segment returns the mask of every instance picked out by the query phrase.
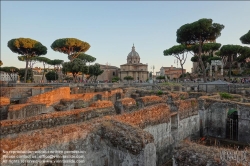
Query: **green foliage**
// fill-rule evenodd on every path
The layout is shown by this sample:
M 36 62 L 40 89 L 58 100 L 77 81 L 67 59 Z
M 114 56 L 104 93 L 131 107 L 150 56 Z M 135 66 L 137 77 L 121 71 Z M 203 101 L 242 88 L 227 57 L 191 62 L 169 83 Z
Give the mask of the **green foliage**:
M 97 77 L 103 73 L 104 71 L 105 70 L 101 70 L 100 65 L 96 63 L 94 65 L 90 65 L 89 68 L 89 73 L 88 73 L 90 77 L 89 78 L 93 76 L 94 77 L 94 81 L 96 81 Z
M 243 47 L 242 45 L 241 48 L 239 52 L 240 55 L 235 59 L 239 62 L 246 62 L 246 59 L 249 58 L 250 58 L 250 48 L 246 46 Z
M 26 60 L 31 61 L 36 61 L 36 57 L 32 57 L 28 58 L 25 56 L 18 56 L 18 60 L 21 61 L 26 62 Z
M 18 38 L 16 39 L 12 39 L 8 42 L 8 46 L 12 52 L 19 54 L 23 56 L 31 57 L 43 55 L 47 54 L 47 48 L 44 46 L 39 42 L 35 40 L 28 38 Z
M 90 55 L 84 53 L 80 53 L 77 58 L 78 58 L 82 60 L 83 60 L 84 63 L 91 63 L 96 61 L 96 58 Z
M 48 64 L 50 61 L 50 59 L 45 57 L 35 57 L 36 61 L 46 63 L 44 64 Z
M 0 59 L 0 66 L 4 65 L 3 64 L 3 63 Z
M 184 45 L 176 45 L 172 47 L 163 51 L 163 54 L 166 56 L 172 56 L 182 54 L 186 52 L 187 52 L 187 47 Z
M 211 56 L 203 55 L 201 57 L 203 62 L 206 63 L 210 57 Z M 191 60 L 193 62 L 199 62 L 199 57 L 196 55 L 192 57 Z
M 165 76 L 157 76 L 156 79 L 163 80 L 161 79 L 165 80 Z
M 69 72 L 73 74 L 74 78 L 75 78 L 78 73 L 81 72 L 86 73 L 87 67 L 83 61 L 81 59 L 75 58 L 75 59 L 69 62 L 68 62 L 63 63 L 62 67 L 63 65 L 62 71 L 65 73 Z
M 25 73 L 25 69 L 20 69 L 18 73 L 19 77 L 20 75 L 20 80 L 23 81 L 24 81 Z M 32 71 L 33 70 L 29 69 L 27 71 L 27 79 L 31 80 L 32 75 Z
M 183 78 L 187 77 L 187 74 L 185 73 L 183 74 L 181 74 L 179 78 Z
M 121 79 L 118 77 L 113 77 L 112 80 L 112 82 L 117 82 Z
M 68 55 L 68 59 L 71 60 L 72 60 L 78 57 L 79 54 L 82 53 L 86 52 L 90 47 L 89 43 L 85 42 L 75 38 L 61 38 L 63 39 L 58 39 L 53 42 L 51 46 L 51 48 L 55 51 L 57 51 Z
M 53 60 L 49 60 L 47 63 L 47 64 L 55 66 L 60 65 L 62 65 L 64 61 L 63 60 L 55 59 Z
M 163 93 L 160 89 L 157 93 L 157 95 L 162 95 Z
M 201 19 L 192 23 L 186 24 L 180 27 L 177 31 L 177 43 L 188 45 L 198 44 L 199 42 L 212 41 L 213 41 L 221 35 L 221 32 L 223 28 L 224 30 L 224 25 L 216 23 L 212 23 L 213 21 L 212 19 L 208 19 L 202 18 L 204 19 Z
M 205 53 L 210 55 L 214 54 L 212 53 L 216 51 L 221 47 L 221 44 L 219 43 L 204 43 L 202 46 L 202 53 L 205 54 Z M 200 53 L 199 52 L 199 45 L 197 44 L 193 45 L 189 48 L 189 49 L 195 53 L 196 54 Z
M 206 83 L 206 71 L 204 63 L 202 61 L 202 56 L 201 58 L 202 51 L 202 47 L 204 42 L 213 41 L 215 41 L 221 34 L 222 29 L 224 29 L 224 25 L 216 23 L 215 22 L 214 24 L 212 19 L 208 19 L 202 18 L 204 19 L 201 19 L 192 23 L 186 24 L 180 27 L 177 31 L 177 43 L 183 44 L 188 46 L 192 45 L 199 44 L 198 58 L 202 69 L 203 74 L 203 78 L 205 81 Z
M 124 79 L 125 80 L 129 81 L 127 80 L 133 80 L 135 79 L 131 76 L 125 76 Z
M 240 38 L 241 42 L 244 44 L 250 44 L 250 31 L 249 29 L 248 33 L 247 33 Z
M 45 74 L 46 79 L 49 80 L 58 80 L 58 74 L 54 71 L 49 71 L 49 72 Z
M 211 61 L 214 60 L 223 60 L 221 59 L 223 58 L 219 57 L 215 56 L 217 57 L 209 57 L 207 61 L 211 64 Z
M 237 61 L 235 60 L 242 61 L 242 59 L 246 58 L 247 57 L 246 53 L 247 55 L 248 48 L 243 47 L 239 45 L 223 45 L 220 50 L 219 53 L 216 53 L 224 59 L 227 59 L 227 63 L 228 62 L 230 66 L 229 67 L 229 76 L 231 79 L 231 68 L 232 62 Z M 238 57 L 239 55 L 240 57 L 240 58 Z M 250 49 L 249 52 L 250 54 Z
M 3 71 L 7 73 L 19 72 L 19 69 L 15 67 L 11 67 L 13 66 L 9 67 L 2 67 L 1 66 L 0 71 Z
M 224 55 L 224 57 L 237 56 L 238 52 L 239 54 L 242 46 L 238 45 L 223 45 L 221 49 L 220 50 L 219 55 L 223 57 Z M 230 61 L 230 58 L 229 59 Z
M 225 92 L 220 92 L 219 94 L 221 98 L 228 99 L 232 99 L 234 97 L 230 94 Z
M 9 41 L 8 42 L 7 46 L 9 47 L 12 52 L 16 53 L 25 57 L 26 61 L 26 68 L 25 72 L 24 81 L 26 82 L 28 66 L 28 60 L 33 57 L 38 56 L 44 55 L 47 54 L 47 48 L 44 46 L 39 42 L 35 40 L 28 38 L 18 38 L 16 39 L 12 39 Z

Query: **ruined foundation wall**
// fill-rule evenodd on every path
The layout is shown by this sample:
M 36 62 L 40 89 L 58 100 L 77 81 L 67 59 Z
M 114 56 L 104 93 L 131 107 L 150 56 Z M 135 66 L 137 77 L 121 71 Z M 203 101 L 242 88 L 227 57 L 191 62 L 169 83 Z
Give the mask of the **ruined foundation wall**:
M 8 151 L 56 151 L 79 151 L 83 152 L 84 158 L 82 158 L 85 162 L 78 165 L 87 166 L 91 165 L 95 166 L 106 165 L 127 165 L 150 166 L 155 166 L 155 148 L 152 135 L 137 128 L 117 122 L 103 119 L 99 119 L 88 123 L 82 123 L 48 129 L 39 130 L 29 133 L 18 135 L 14 135 L 9 138 L 5 138 L 1 140 L 3 150 Z M 0 163 L 4 166 L 16 165 L 8 163 L 6 164 Z
M 7 135 L 17 133 L 25 132 L 38 129 L 47 128 L 52 128 L 57 126 L 70 124 L 84 122 L 94 118 L 101 117 L 106 115 L 110 115 L 115 114 L 115 111 L 113 105 L 112 107 L 108 107 L 98 108 L 97 107 L 82 109 L 77 109 L 68 111 L 60 112 L 55 112 L 53 113 L 36 116 L 31 117 L 23 119 L 13 120 L 5 120 L 0 122 L 1 127 L 0 130 L 0 135 L 4 136 Z
M 38 115 L 46 112 L 46 105 L 44 104 L 19 104 L 15 105 L 10 105 L 8 108 L 8 119 L 16 119 L 29 117 Z
M 46 104 L 46 106 L 49 106 L 55 103 L 60 101 L 62 99 L 69 99 L 70 97 L 70 88 L 68 87 L 61 87 L 59 88 L 45 93 L 30 97 L 29 99 L 28 97 L 27 103 L 39 103 Z
M 201 97 L 199 100 L 199 112 L 200 116 L 201 134 L 202 136 L 206 136 L 206 135 L 219 138 L 226 138 L 226 126 L 228 115 L 228 111 L 231 109 L 236 109 L 238 114 L 238 141 L 241 142 L 245 143 L 249 143 L 250 133 L 250 104 L 248 103 L 242 103 L 234 101 L 214 99 L 210 97 L 211 98 L 205 97 Z

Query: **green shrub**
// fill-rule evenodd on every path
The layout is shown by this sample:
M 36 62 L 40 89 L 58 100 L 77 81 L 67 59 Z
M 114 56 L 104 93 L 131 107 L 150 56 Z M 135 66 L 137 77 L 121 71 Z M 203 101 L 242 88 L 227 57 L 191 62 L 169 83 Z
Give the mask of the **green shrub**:
M 231 94 L 223 92 L 222 92 L 220 93 L 219 93 L 222 99 L 223 98 L 228 99 L 232 99 L 233 97 Z
M 162 95 L 163 93 L 163 92 L 159 90 L 157 93 L 157 95 Z

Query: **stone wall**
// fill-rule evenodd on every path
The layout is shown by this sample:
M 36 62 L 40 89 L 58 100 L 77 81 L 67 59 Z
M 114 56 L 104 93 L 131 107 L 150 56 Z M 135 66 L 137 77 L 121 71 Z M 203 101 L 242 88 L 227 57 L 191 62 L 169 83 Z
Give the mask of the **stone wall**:
M 115 109 L 117 114 L 122 114 L 128 112 L 134 111 L 138 109 L 138 107 L 135 100 L 131 98 L 126 98 L 118 100 L 117 100 L 114 105 Z
M 70 98 L 70 88 L 68 87 L 60 87 L 60 88 L 47 92 L 45 92 L 45 93 L 34 96 L 28 98 L 27 103 L 39 103 L 46 104 L 46 106 L 49 106 L 55 103 L 60 101 L 62 99 L 66 99 Z
M 136 103 L 137 103 L 139 108 L 144 108 L 144 107 L 160 103 L 163 103 L 164 101 L 162 97 L 156 96 L 144 96 L 146 97 L 141 97 L 137 99 L 136 98 Z
M 17 104 L 15 105 L 10 105 L 8 108 L 8 119 L 16 119 L 29 117 L 38 115 L 47 112 L 45 104 Z
M 91 165 L 96 166 L 105 165 L 103 166 L 114 165 L 127 165 L 150 166 L 156 166 L 155 148 L 152 135 L 137 128 L 111 120 L 102 120 L 91 121 L 91 123 L 82 123 L 49 129 L 45 129 L 23 135 L 14 136 L 10 139 L 2 139 L 3 147 L 5 151 L 15 150 L 22 151 L 34 151 L 34 153 L 27 155 L 35 155 L 38 150 L 47 152 L 52 150 L 63 151 L 79 151 L 84 152 L 84 162 L 80 165 L 87 166 Z M 4 166 L 15 165 L 11 163 L 0 163 Z M 15 157 L 22 157 L 22 155 Z
M 26 118 L 24 119 L 9 120 L 5 120 L 0 122 L 1 126 L 0 131 L 0 135 L 3 135 L 1 136 L 17 133 L 29 131 L 39 129 L 46 128 L 50 128 L 62 125 L 66 125 L 68 124 L 84 122 L 94 118 L 101 117 L 106 115 L 110 115 L 115 114 L 115 111 L 113 105 L 111 106 L 105 102 L 105 105 L 102 105 L 100 108 L 96 107 L 92 107 L 84 109 L 78 109 L 67 111 L 59 112 L 55 112 L 48 114 L 44 114 Z M 99 102 L 99 106 L 101 105 Z
M 207 146 L 187 141 L 183 141 L 182 143 L 178 145 L 178 147 L 174 152 L 174 165 L 172 166 L 183 165 L 204 165 L 221 166 L 223 165 L 228 166 L 232 166 L 241 165 L 248 166 L 250 163 L 250 153 L 249 149 L 243 150 L 238 150 L 220 147 L 211 146 Z
M 9 105 L 10 103 L 10 98 L 6 97 L 0 97 L 0 106 Z
M 242 103 L 235 101 L 231 100 L 222 100 L 218 99 L 218 96 L 212 96 L 210 97 L 201 97 L 199 100 L 199 109 L 200 119 L 201 131 L 201 135 L 206 135 L 219 138 L 226 138 L 226 126 L 228 115 L 228 110 L 233 109 L 233 108 L 237 110 L 238 118 L 238 141 L 245 143 L 250 143 L 250 127 L 249 129 L 250 123 L 250 104 L 248 103 Z
M 19 99 L 28 97 L 36 95 L 53 90 L 53 87 L 2 87 L 1 90 L 1 95 L 2 97 L 6 97 L 15 99 Z M 28 85 L 27 83 L 26 85 Z

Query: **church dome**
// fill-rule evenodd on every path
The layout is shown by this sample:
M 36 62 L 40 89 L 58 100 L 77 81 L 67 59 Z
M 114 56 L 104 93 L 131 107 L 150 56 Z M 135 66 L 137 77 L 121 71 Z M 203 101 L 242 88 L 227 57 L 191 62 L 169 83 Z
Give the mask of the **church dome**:
M 128 54 L 127 58 L 140 58 L 139 54 L 135 51 L 135 48 L 133 44 L 132 51 Z

